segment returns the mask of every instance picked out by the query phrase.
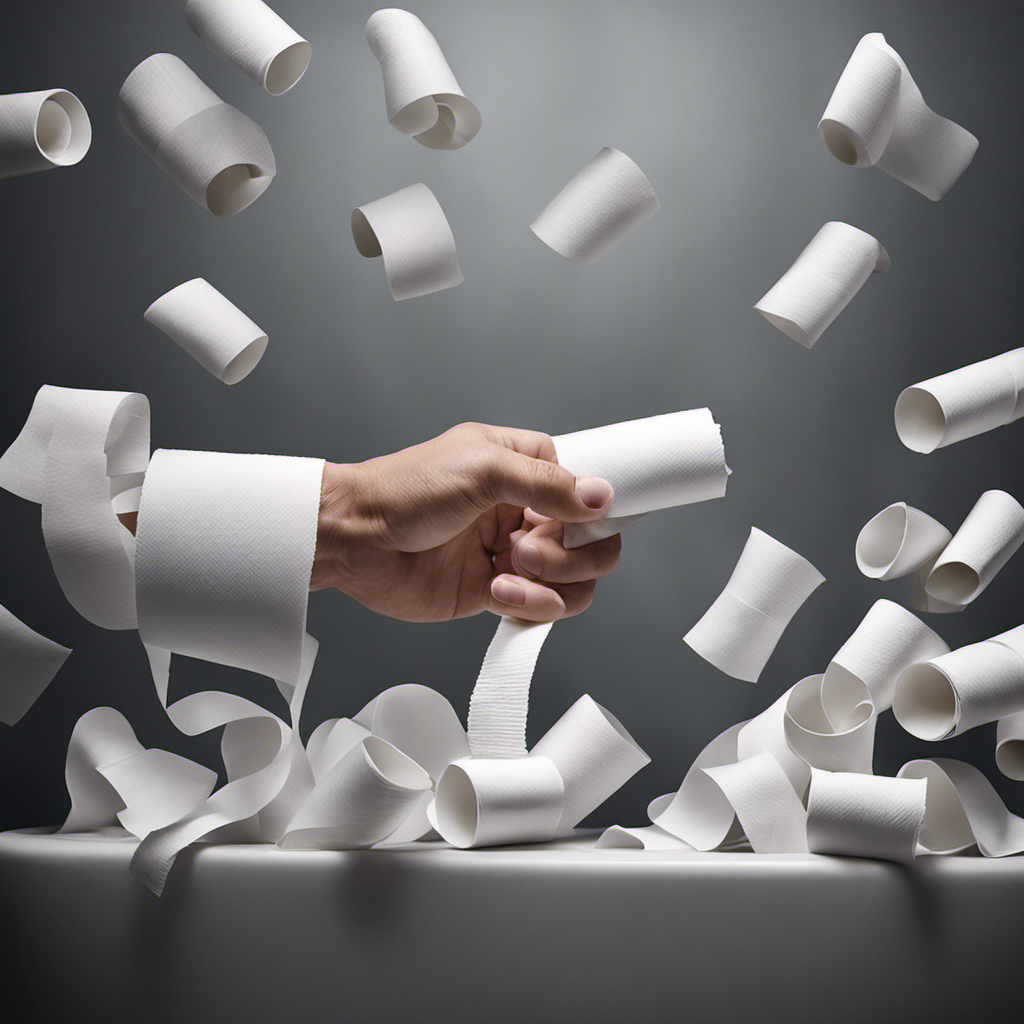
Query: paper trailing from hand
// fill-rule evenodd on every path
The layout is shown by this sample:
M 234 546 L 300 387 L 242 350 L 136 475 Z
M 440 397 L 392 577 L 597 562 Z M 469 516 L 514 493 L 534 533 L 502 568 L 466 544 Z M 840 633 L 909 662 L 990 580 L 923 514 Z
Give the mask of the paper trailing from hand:
M 35 632 L 0 604 L 0 721 L 10 726 L 15 725 L 32 706 L 62 666 L 71 650 Z
M 66 89 L 52 89 L 32 92 L 0 95 L 0 179 L 52 168 L 77 164 L 85 157 L 91 145 L 92 129 L 86 109 L 79 99 Z

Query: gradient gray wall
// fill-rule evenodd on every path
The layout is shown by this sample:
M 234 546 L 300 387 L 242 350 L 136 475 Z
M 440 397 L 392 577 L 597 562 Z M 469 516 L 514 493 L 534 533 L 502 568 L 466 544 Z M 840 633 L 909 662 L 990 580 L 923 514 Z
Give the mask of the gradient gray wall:
M 720 730 L 759 711 L 801 676 L 821 670 L 876 597 L 905 598 L 903 583 L 877 584 L 858 575 L 852 549 L 859 526 L 890 501 L 908 500 L 955 528 L 983 489 L 1002 486 L 1024 499 L 1020 424 L 923 457 L 902 447 L 891 424 L 894 399 L 905 385 L 1020 344 L 1022 65 L 1009 3 L 857 2 L 746 3 L 416 2 L 485 122 L 477 139 L 459 153 L 431 152 L 387 126 L 379 71 L 361 31 L 374 4 L 277 0 L 278 11 L 313 42 L 313 66 L 292 93 L 272 99 L 221 62 L 186 27 L 183 1 L 58 2 L 6 12 L 0 92 L 66 86 L 84 100 L 94 124 L 94 146 L 82 165 L 0 182 L 6 296 L 0 444 L 14 438 L 40 384 L 139 390 L 152 399 L 154 446 L 316 455 L 347 462 L 391 451 L 471 418 L 556 432 L 708 404 L 722 426 L 732 475 L 727 499 L 655 515 L 626 536 L 621 569 L 601 585 L 591 611 L 554 629 L 535 676 L 530 735 L 535 739 L 584 691 L 614 710 L 654 758 L 594 819 L 640 822 L 648 798 L 675 787 L 698 749 Z M 168 747 L 218 767 L 217 737 L 182 738 L 160 711 L 137 635 L 107 633 L 80 619 L 61 596 L 42 543 L 38 508 L 3 492 L 1 602 L 35 628 L 76 649 L 54 684 L 0 745 L 2 828 L 59 821 L 66 810 L 62 760 L 73 723 L 87 708 L 108 703 L 127 713 L 144 745 Z M 191 202 L 118 126 L 114 103 L 121 81 L 143 57 L 164 49 L 180 56 L 219 93 L 265 127 L 280 169 L 267 194 L 236 218 L 221 222 Z M 980 137 L 979 156 L 944 201 L 936 205 L 879 171 L 851 170 L 832 159 L 815 124 L 858 38 L 880 29 L 906 59 L 930 104 Z M 489 616 L 438 626 L 387 621 L 333 591 L 312 596 L 309 627 L 322 646 L 301 729 L 305 735 L 324 717 L 352 713 L 381 688 L 412 679 L 438 688 L 463 712 L 495 620 Z M 829 579 L 797 615 L 756 686 L 724 677 L 681 642 L 725 582 L 753 524 L 805 554 Z M 892 272 L 871 280 L 811 352 L 782 336 L 750 309 L 826 219 L 844 219 L 878 236 L 893 257 Z M 593 267 L 577 267 L 545 248 L 526 227 L 546 202 L 602 145 L 618 146 L 639 162 L 659 193 L 663 210 Z M 456 289 L 398 304 L 391 301 L 381 263 L 357 256 L 347 227 L 352 207 L 419 180 L 431 186 L 451 220 L 466 281 Z M 236 387 L 223 386 L 141 318 L 152 299 L 193 275 L 204 275 L 270 333 L 270 349 L 255 373 Z M 911 756 L 960 755 L 981 766 L 1019 811 L 1024 795 L 994 770 L 992 726 L 940 745 L 913 741 L 886 714 L 879 724 L 877 771 L 890 774 Z M 1022 621 L 1023 552 L 966 613 L 929 619 L 953 647 L 992 635 Z M 283 706 L 269 681 L 180 658 L 171 695 L 216 684 Z

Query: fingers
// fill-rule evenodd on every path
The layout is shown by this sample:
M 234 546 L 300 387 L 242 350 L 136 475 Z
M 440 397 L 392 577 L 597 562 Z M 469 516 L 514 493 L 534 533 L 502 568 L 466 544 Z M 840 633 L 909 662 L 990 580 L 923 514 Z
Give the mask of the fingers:
M 547 622 L 576 615 L 588 608 L 592 601 L 596 585 L 595 580 L 569 584 L 554 584 L 549 586 L 509 574 L 501 574 L 491 581 L 488 609 L 496 614 L 512 616 L 531 622 Z
M 526 533 L 519 531 L 512 535 L 511 562 L 515 572 L 523 577 L 555 583 L 575 583 L 595 579 L 609 574 L 618 566 L 621 549 L 621 535 L 617 534 L 571 550 L 565 549 L 561 542 L 561 524 L 545 524 Z

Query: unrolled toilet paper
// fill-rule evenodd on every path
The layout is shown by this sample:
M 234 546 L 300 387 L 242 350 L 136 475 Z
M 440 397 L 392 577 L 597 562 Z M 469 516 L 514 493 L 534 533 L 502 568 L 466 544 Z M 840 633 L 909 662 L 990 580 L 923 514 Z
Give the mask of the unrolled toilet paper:
M 71 650 L 35 632 L 0 604 L 0 720 L 11 727 L 20 720 L 50 683 L 69 655 Z
M 82 160 L 90 148 L 92 136 L 91 124 L 84 105 L 70 92 L 61 88 L 31 92 L 0 95 L 0 179 L 57 167 L 74 165 Z

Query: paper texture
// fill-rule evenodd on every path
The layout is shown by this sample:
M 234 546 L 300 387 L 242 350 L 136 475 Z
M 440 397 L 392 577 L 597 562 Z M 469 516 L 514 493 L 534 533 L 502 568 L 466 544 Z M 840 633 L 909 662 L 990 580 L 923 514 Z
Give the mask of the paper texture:
M 219 217 L 229 217 L 246 208 L 266 190 L 277 171 L 274 156 L 265 134 L 251 119 L 223 101 L 178 57 L 160 52 L 147 58 L 128 75 L 118 94 L 117 117 L 127 132 L 177 183 L 193 200 Z
M 865 35 L 858 43 L 837 84 L 819 123 L 819 130 L 832 155 L 849 166 L 863 167 L 875 165 L 934 201 L 940 200 L 968 167 L 978 147 L 978 140 L 970 133 L 929 109 L 900 55 L 877 32 Z
M 15 725 L 32 706 L 62 666 L 71 650 L 37 633 L 22 622 L 7 609 L 0 604 L 0 721 L 10 726 Z
M 62 88 L 32 92 L 0 95 L 0 179 L 57 167 L 74 165 L 82 160 L 90 148 L 92 135 L 91 123 L 84 106 L 76 96 Z
M 366 258 L 382 256 L 390 290 L 396 302 L 455 287 L 464 280 L 458 261 L 451 228 L 436 198 L 427 186 L 421 183 L 412 185 L 354 209 L 351 218 L 351 228 L 357 251 Z
M 371 50 L 381 66 L 388 120 L 400 132 L 411 135 L 425 147 L 449 151 L 460 148 L 473 139 L 481 127 L 480 111 L 466 97 L 452 73 L 436 39 L 416 15 L 400 9 L 383 9 L 375 12 L 366 23 L 365 34 Z
M 889 580 L 904 576 L 934 562 L 952 538 L 952 534 L 934 518 L 903 502 L 896 502 L 877 513 L 860 531 L 856 544 L 856 559 L 858 567 L 865 576 L 882 580 Z
M 173 288 L 151 304 L 144 314 L 145 319 L 166 334 L 208 371 L 226 384 L 235 384 L 248 375 L 262 358 L 268 343 L 268 335 L 215 288 L 202 278 L 195 278 Z
M 1024 710 L 999 720 L 997 727 L 996 738 L 995 758 L 997 766 L 1002 773 L 1013 780 L 1024 781 Z
M 311 54 L 311 45 L 261 0 L 187 0 L 185 18 L 192 30 L 222 59 L 273 96 L 280 95 L 292 88 L 302 77 L 309 65 Z
M 548 246 L 571 261 L 582 264 L 591 264 L 605 254 L 634 228 L 648 219 L 661 208 L 659 200 L 646 176 L 628 156 L 616 149 L 604 147 L 549 203 L 530 226 L 535 235 Z

